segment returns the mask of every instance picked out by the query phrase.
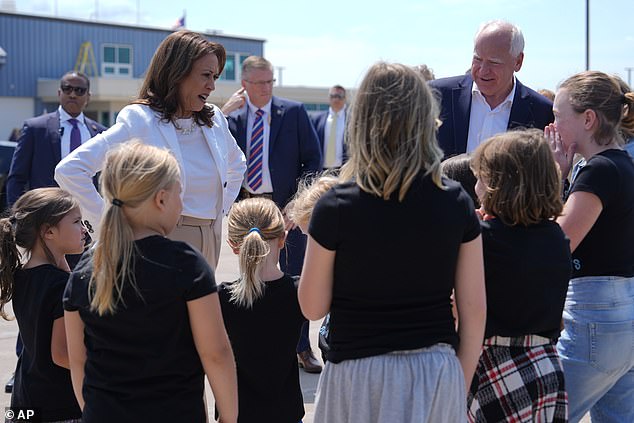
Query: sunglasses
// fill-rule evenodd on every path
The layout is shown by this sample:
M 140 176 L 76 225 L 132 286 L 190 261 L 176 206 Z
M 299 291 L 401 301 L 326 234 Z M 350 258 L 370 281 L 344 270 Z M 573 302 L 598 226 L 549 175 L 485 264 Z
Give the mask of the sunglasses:
M 331 94 L 328 96 L 332 99 L 344 99 L 344 95 L 340 94 Z
M 77 96 L 82 96 L 86 93 L 88 89 L 84 87 L 76 87 L 69 85 L 61 85 L 60 90 L 65 94 L 69 95 L 74 91 Z

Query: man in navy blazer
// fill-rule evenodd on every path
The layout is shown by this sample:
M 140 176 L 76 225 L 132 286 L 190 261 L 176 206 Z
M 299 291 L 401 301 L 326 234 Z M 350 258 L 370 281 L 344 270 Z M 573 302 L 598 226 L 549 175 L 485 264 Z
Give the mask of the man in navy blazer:
M 264 196 L 269 197 L 282 209 L 296 193 L 299 180 L 306 175 L 321 171 L 322 159 L 318 138 L 303 105 L 300 103 L 271 95 L 274 81 L 271 62 L 261 57 L 251 56 L 244 61 L 242 69 L 242 89 L 235 93 L 229 101 L 222 109 L 227 116 L 230 130 L 247 158 L 247 175 L 244 180 L 240 197 Z M 262 160 L 262 185 L 256 189 L 249 187 L 250 152 L 252 133 L 257 110 L 263 110 L 264 152 Z M 298 254 L 294 254 L 293 236 L 290 232 L 288 242 L 290 251 L 288 261 L 281 259 L 282 270 L 293 275 L 301 274 L 304 248 L 298 248 Z
M 302 104 L 297 102 L 273 96 L 272 89 L 274 83 L 273 68 L 270 62 L 262 57 L 250 56 L 242 64 L 242 88 L 234 94 L 222 109 L 228 119 L 229 129 L 247 158 L 247 170 L 239 198 L 246 198 L 262 196 L 270 198 L 282 209 L 296 193 L 299 180 L 306 175 L 320 171 L 322 167 L 321 149 L 316 133 Z M 304 257 L 306 238 L 299 229 L 289 230 L 285 246 L 280 255 L 280 266 L 284 272 L 293 275 L 300 275 Z M 312 353 L 308 336 L 308 322 L 305 322 L 297 349 L 299 363 L 306 371 L 317 373 L 321 371 L 321 366 Z
M 106 129 L 101 124 L 84 116 L 83 112 L 90 98 L 90 83 L 88 77 L 82 73 L 70 71 L 61 78 L 58 95 L 60 106 L 55 112 L 29 119 L 25 121 L 14 153 L 7 181 L 7 200 L 10 207 L 26 190 L 43 187 L 55 187 L 54 170 L 61 158 L 69 154 L 71 146 L 71 136 L 74 126 L 68 120 L 75 119 L 81 138 L 82 143 Z
M 347 160 L 347 150 L 345 145 L 346 121 L 347 116 L 346 97 L 346 89 L 340 85 L 335 85 L 329 89 L 329 110 L 313 114 L 311 118 L 321 144 L 324 169 L 340 168 Z
M 475 38 L 474 49 L 470 74 L 435 80 L 428 83 L 440 94 L 441 106 L 440 120 L 443 122 L 438 131 L 438 141 L 446 157 L 472 151 L 482 142 L 493 135 L 518 127 L 533 127 L 541 130 L 554 120 L 551 101 L 519 82 L 513 73 L 520 71 L 523 61 L 524 39 L 521 30 L 508 22 L 500 21 L 491 21 L 482 25 Z
M 71 134 L 73 126 L 68 119 L 76 119 L 82 142 L 86 141 L 107 128 L 84 116 L 83 112 L 90 98 L 90 82 L 87 76 L 82 73 L 71 71 L 62 76 L 58 93 L 60 105 L 57 111 L 26 120 L 23 125 L 12 159 L 6 185 L 7 203 L 9 207 L 25 192 L 31 189 L 57 186 L 54 177 L 55 167 L 62 157 L 69 154 L 71 146 Z M 72 269 L 79 259 L 80 255 L 67 256 Z M 5 386 L 5 392 L 11 392 L 13 388 L 13 377 Z M 18 357 L 22 348 L 21 342 L 18 336 L 16 350 Z

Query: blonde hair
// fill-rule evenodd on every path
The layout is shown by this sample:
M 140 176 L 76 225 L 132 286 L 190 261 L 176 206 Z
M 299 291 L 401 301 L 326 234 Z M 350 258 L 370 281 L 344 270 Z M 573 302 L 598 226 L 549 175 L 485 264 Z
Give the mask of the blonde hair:
M 486 212 L 499 218 L 507 225 L 530 225 L 558 217 L 563 209 L 561 194 L 561 175 L 549 146 L 541 131 L 534 129 L 507 132 L 497 135 L 487 140 L 476 149 L 471 159 L 471 165 L 474 172 L 487 188 L 481 203 Z
M 228 239 L 233 249 L 239 249 L 239 258 L 240 276 L 239 280 L 229 285 L 231 296 L 231 301 L 241 306 L 251 308 L 254 302 L 264 294 L 264 284 L 259 277 L 259 268 L 270 251 L 270 247 L 268 241 L 278 239 L 284 236 L 285 232 L 284 220 L 281 212 L 273 201 L 263 198 L 249 198 L 234 204 L 231 209 L 228 219 Z
M 405 65 L 380 62 L 371 67 L 362 82 L 352 107 L 349 128 L 349 143 L 350 159 L 342 169 L 342 180 L 353 179 L 362 190 L 387 200 L 397 191 L 399 201 L 403 200 L 413 181 L 422 170 L 429 174 L 436 185 L 442 189 L 440 165 L 443 154 L 436 140 L 437 126 L 439 113 L 437 102 L 430 89 L 417 71 Z
M 108 152 L 101 176 L 100 183 L 105 204 L 101 222 L 102 232 L 94 253 L 94 267 L 89 286 L 89 294 L 91 309 L 99 314 L 114 313 L 118 304 L 123 301 L 122 295 L 125 282 L 129 283 L 136 289 L 134 270 L 134 260 L 135 248 L 133 231 L 124 213 L 125 208 L 134 209 L 153 197 L 159 190 L 166 189 L 175 183 L 180 183 L 180 171 L 177 161 L 168 150 L 133 141 Z
M 273 67 L 270 61 L 260 56 L 248 56 L 242 64 L 242 79 L 245 79 L 252 70 L 268 70 L 273 71 Z
M 314 208 L 316 204 L 321 197 L 325 193 L 340 182 L 338 177 L 327 173 L 315 178 L 307 178 L 300 181 L 296 194 L 286 207 L 286 216 L 294 223 L 300 225 L 308 225 Z

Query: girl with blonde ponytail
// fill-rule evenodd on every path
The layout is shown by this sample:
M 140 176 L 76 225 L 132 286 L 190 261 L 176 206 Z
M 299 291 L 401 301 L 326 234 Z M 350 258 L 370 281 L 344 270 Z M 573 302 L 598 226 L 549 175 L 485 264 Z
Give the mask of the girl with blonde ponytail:
M 177 224 L 182 209 L 179 164 L 169 151 L 138 143 L 128 143 L 108 153 L 101 177 L 102 194 L 106 204 L 101 223 L 103 230 L 95 248 L 84 256 L 71 276 L 64 297 L 64 303 L 72 380 L 76 396 L 83 411 L 83 422 L 136 421 L 164 421 L 167 412 L 182 421 L 202 423 L 208 421 L 204 399 L 204 375 L 207 375 L 215 397 L 221 422 L 237 422 L 237 390 L 233 355 L 223 326 L 213 272 L 201 254 L 185 243 L 165 238 Z
M 298 364 L 295 351 L 304 319 L 300 310 L 297 295 L 297 278 L 284 274 L 278 267 L 280 250 L 284 247 L 286 235 L 283 215 L 274 202 L 263 198 L 250 198 L 234 204 L 228 217 L 228 242 L 234 253 L 239 256 L 240 278 L 234 282 L 221 284 L 219 288 L 220 301 L 226 329 L 233 347 L 237 365 L 240 422 L 299 422 L 304 415 L 303 399 L 299 383 Z M 260 352 L 262 344 L 268 346 Z M 252 352 L 259 350 L 257 356 Z

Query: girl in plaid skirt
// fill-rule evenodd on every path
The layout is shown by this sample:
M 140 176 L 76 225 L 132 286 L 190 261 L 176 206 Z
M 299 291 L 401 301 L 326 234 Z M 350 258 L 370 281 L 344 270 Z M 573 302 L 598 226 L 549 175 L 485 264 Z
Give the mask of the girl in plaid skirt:
M 471 165 L 477 177 L 476 191 L 481 201 L 482 230 L 487 294 L 487 321 L 483 349 L 468 397 L 468 415 L 470 422 L 567 422 L 567 400 L 561 363 L 557 353 L 556 346 L 571 268 L 569 243 L 560 227 L 554 220 L 562 212 L 561 177 L 547 142 L 539 130 L 528 130 L 507 133 L 495 136 L 484 143 L 475 151 Z

